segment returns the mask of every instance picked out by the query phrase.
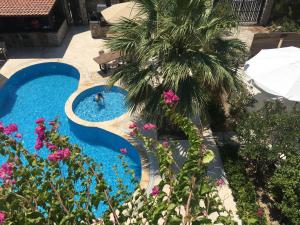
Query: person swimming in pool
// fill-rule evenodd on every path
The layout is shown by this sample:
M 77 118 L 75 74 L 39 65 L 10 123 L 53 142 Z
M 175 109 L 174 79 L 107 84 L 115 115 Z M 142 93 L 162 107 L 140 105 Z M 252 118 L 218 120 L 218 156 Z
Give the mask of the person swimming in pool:
M 104 99 L 103 94 L 100 92 L 99 91 L 96 95 L 94 100 L 98 103 L 102 102 L 103 104 Z

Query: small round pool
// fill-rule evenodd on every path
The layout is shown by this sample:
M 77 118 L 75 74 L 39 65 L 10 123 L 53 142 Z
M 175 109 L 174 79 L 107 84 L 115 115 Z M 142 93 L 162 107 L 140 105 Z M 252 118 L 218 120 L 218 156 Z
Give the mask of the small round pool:
M 99 122 L 108 121 L 116 118 L 122 115 L 128 111 L 128 109 L 126 105 L 125 100 L 127 93 L 124 89 L 115 86 L 111 87 L 104 85 L 100 85 L 102 86 L 97 86 L 86 90 L 79 94 L 74 101 L 72 107 L 75 114 L 82 119 L 87 121 L 94 122 Z M 98 102 L 95 100 L 98 93 L 102 93 L 103 99 Z

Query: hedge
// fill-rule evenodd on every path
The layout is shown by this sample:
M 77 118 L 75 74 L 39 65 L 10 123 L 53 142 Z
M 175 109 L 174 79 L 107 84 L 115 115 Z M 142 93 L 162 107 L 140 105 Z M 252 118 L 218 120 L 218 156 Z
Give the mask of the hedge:
M 256 194 L 254 186 L 247 176 L 244 165 L 239 159 L 237 152 L 238 150 L 238 146 L 224 145 L 220 149 L 223 162 L 224 168 L 226 175 L 228 181 L 237 205 L 237 212 L 243 223 L 243 224 L 248 225 L 260 224 L 263 225 L 267 224 L 264 215 L 263 210 L 258 207 L 257 202 Z

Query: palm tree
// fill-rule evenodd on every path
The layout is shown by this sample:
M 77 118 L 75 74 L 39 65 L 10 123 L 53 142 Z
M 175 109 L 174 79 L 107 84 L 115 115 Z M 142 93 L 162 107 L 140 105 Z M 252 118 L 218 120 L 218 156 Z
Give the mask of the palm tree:
M 187 115 L 196 115 L 203 111 L 210 96 L 218 98 L 224 94 L 237 90 L 241 83 L 236 69 L 241 60 L 246 48 L 244 43 L 237 39 L 228 38 L 229 31 L 237 26 L 235 18 L 230 14 L 221 13 L 220 6 L 212 6 L 211 0 L 134 0 L 142 12 L 134 19 L 124 19 L 110 29 L 114 36 L 107 43 L 112 50 L 121 51 L 128 63 L 118 69 L 112 76 L 110 80 L 111 84 L 119 82 L 128 89 L 128 103 L 132 111 L 141 110 L 149 115 L 158 115 L 160 97 L 164 90 L 173 89 L 181 99 L 177 107 L 178 111 Z

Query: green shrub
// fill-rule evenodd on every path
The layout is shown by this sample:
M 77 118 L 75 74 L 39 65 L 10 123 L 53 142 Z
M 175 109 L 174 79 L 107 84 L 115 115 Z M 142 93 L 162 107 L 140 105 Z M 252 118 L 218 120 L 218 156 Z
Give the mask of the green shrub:
M 274 4 L 274 5 L 271 16 L 272 26 L 273 30 L 277 31 L 288 32 L 299 32 L 300 30 L 300 13 L 299 15 L 300 7 L 300 1 L 298 0 L 288 0 L 290 1 L 284 0 L 276 0 Z
M 269 184 L 270 192 L 273 197 L 275 201 L 275 206 L 281 210 L 283 216 L 284 216 L 289 220 L 288 224 L 300 224 L 300 155 L 288 155 L 287 158 L 276 171 L 274 175 L 271 179 Z
M 295 111 L 287 112 L 280 101 L 274 102 L 267 102 L 263 108 L 259 111 L 250 113 L 238 123 L 237 129 L 239 141 L 241 142 L 242 146 L 239 153 L 241 157 L 247 161 L 247 166 L 249 169 L 249 174 L 256 178 L 257 184 L 264 186 L 266 182 L 273 174 L 276 168 L 275 165 L 282 161 L 281 154 L 289 152 L 296 154 L 299 148 L 300 124 L 300 111 Z
M 237 212 L 241 219 L 245 225 L 256 224 L 267 224 L 264 216 L 259 214 L 260 209 L 257 204 L 256 194 L 254 186 L 247 176 L 243 162 L 239 160 L 237 151 L 239 147 L 230 145 L 224 145 L 221 150 L 221 154 L 227 179 L 232 190 L 236 203 L 238 212 Z
M 235 130 L 239 121 L 248 115 L 248 110 L 251 106 L 252 108 L 256 102 L 256 100 L 253 95 L 248 90 L 245 86 L 239 91 L 231 93 L 228 97 L 228 104 L 230 105 L 229 110 L 229 115 L 227 120 L 231 127 Z

